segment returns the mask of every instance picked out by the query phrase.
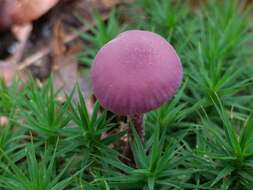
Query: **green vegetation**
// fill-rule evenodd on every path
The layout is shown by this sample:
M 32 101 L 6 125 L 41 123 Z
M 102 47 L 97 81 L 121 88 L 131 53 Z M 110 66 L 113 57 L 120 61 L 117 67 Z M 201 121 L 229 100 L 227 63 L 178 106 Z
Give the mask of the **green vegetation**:
M 113 10 L 106 22 L 97 13 L 94 17 L 96 25 L 90 32 L 81 34 L 83 40 L 91 46 L 79 57 L 84 64 L 89 66 L 100 47 L 121 32 L 126 25 L 128 29 L 138 28 L 154 31 L 162 35 L 172 43 L 181 58 L 184 69 L 184 81 L 175 98 L 158 109 L 145 115 L 145 127 L 146 133 L 144 145 L 134 130 L 130 125 L 133 135 L 131 145 L 133 156 L 128 162 L 124 161 L 122 153 L 126 145 L 120 140 L 127 132 L 118 129 L 121 124 L 117 117 L 106 111 L 100 109 L 99 103 L 95 103 L 91 113 L 78 86 L 73 88 L 73 93 L 65 97 L 64 103 L 57 100 L 58 93 L 53 88 L 51 78 L 41 89 L 33 82 L 28 84 L 21 90 L 17 87 L 21 84 L 15 83 L 10 88 L 0 83 L 0 116 L 8 118 L 8 123 L 0 127 L 0 189 L 7 190 L 61 190 L 65 189 L 78 190 L 117 190 L 125 189 L 164 190 L 169 189 L 173 190 L 188 189 L 199 190 L 203 189 L 232 190 L 251 190 L 253 186 L 253 73 L 252 53 L 253 37 L 252 8 L 242 8 L 239 0 L 211 0 L 195 9 L 191 8 L 187 1 L 180 0 L 175 3 L 171 0 L 137 0 L 126 8 L 127 15 Z M 122 16 L 127 17 L 127 22 L 123 24 L 120 20 Z M 74 92 L 79 95 L 78 101 L 73 97 Z

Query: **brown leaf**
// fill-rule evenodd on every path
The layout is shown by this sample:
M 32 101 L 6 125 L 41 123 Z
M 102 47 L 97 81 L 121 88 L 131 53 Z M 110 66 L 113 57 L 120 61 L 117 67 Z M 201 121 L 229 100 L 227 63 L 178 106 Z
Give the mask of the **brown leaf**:
M 106 10 L 111 8 L 118 4 L 120 1 L 121 0 L 91 0 L 92 4 L 97 7 L 98 7 L 102 10 L 106 9 Z
M 61 57 L 62 57 L 65 50 L 64 41 L 65 34 L 64 33 L 63 26 L 60 20 L 59 20 L 54 24 L 53 31 L 53 36 L 51 45 L 52 47 L 52 69 L 54 70 L 58 70 L 60 65 Z
M 0 23 L 2 23 L 0 27 L 5 28 L 3 27 L 7 28 L 13 25 L 18 25 L 31 22 L 37 19 L 47 12 L 50 9 L 56 5 L 59 1 L 60 0 L 7 0 L 1 0 L 1 4 L 0 11 L 1 12 Z

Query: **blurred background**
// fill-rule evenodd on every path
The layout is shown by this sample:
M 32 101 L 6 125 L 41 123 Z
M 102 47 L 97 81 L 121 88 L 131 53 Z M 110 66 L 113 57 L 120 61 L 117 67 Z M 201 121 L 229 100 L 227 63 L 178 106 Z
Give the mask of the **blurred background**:
M 11 84 L 13 79 L 18 75 L 23 81 L 29 80 L 29 76 L 33 76 L 39 83 L 48 78 L 52 72 L 55 77 L 54 83 L 56 87 L 69 91 L 76 82 L 81 80 L 82 87 L 86 90 L 90 88 L 88 72 L 87 71 L 98 49 L 122 31 L 128 29 L 136 28 L 150 30 L 159 30 L 160 34 L 167 38 L 173 43 L 177 37 L 176 35 L 184 29 L 182 26 L 188 16 L 191 17 L 189 10 L 194 11 L 202 4 L 208 2 L 204 0 L 164 0 L 160 1 L 152 0 L 47 0 L 43 1 L 33 0 L 29 1 L 25 0 L 0 0 L 0 77 L 4 79 L 7 84 Z M 251 2 L 243 0 L 240 3 L 241 8 L 245 7 Z
M 82 87 L 87 91 L 90 87 L 88 69 L 97 51 L 101 46 L 124 30 L 128 29 L 137 28 L 149 30 L 156 30 L 155 27 L 160 27 L 160 33 L 167 38 L 171 38 L 176 25 L 187 17 L 187 11 L 185 7 L 194 9 L 206 1 L 191 0 L 187 1 L 170 1 L 165 0 L 161 1 L 143 0 L 47 0 L 43 1 L 33 0 L 29 1 L 25 0 L 0 0 L 0 77 L 3 78 L 7 85 L 11 84 L 13 80 L 17 76 L 24 81 L 29 80 L 30 76 L 34 77 L 39 83 L 47 79 L 53 73 L 55 78 L 54 85 L 58 88 L 62 88 L 67 91 L 71 90 L 76 81 L 80 82 Z M 179 12 L 176 11 L 178 6 L 182 7 Z
M 87 70 L 99 47 L 119 33 L 122 29 L 123 21 L 115 10 L 127 3 L 116 0 L 47 0 L 43 1 L 33 0 L 29 1 L 25 0 L 0 0 L 0 76 L 9 86 L 13 81 L 17 77 L 25 82 L 30 79 L 31 76 L 36 79 L 38 83 L 42 82 L 52 74 L 54 75 L 54 84 L 56 88 L 62 88 L 66 91 L 71 90 L 76 82 L 81 80 L 82 85 L 85 89 L 89 88 L 88 74 Z

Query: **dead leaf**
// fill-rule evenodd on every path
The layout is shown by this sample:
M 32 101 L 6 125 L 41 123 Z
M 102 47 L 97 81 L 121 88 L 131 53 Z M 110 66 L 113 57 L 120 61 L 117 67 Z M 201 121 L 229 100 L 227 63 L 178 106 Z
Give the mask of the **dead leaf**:
M 121 1 L 119 0 L 91 0 L 92 4 L 96 7 L 100 7 L 98 8 L 102 10 L 106 9 L 107 10 L 113 7 L 119 3 Z
M 101 0 L 102 5 L 107 9 L 111 8 L 119 3 L 119 0 Z
M 52 48 L 52 69 L 54 70 L 58 70 L 60 66 L 61 57 L 62 57 L 65 50 L 64 42 L 64 38 L 65 36 L 63 26 L 60 20 L 58 20 L 54 25 L 53 30 L 53 34 L 51 46 Z

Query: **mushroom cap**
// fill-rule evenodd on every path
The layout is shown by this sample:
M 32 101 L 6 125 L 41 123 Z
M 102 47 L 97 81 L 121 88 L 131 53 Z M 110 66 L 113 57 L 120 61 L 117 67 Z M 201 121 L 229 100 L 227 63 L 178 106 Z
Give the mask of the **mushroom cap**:
M 143 113 L 159 107 L 174 96 L 181 82 L 183 72 L 181 62 L 174 49 L 164 38 L 152 32 L 137 30 L 132 30 L 121 33 L 114 39 L 106 44 L 97 54 L 91 68 L 91 76 L 94 94 L 101 104 L 102 106 L 115 113 L 126 115 L 131 115 Z
M 2 0 L 0 9 L 0 15 L 3 17 L 0 17 L 0 27 L 3 28 L 7 28 L 15 24 L 22 24 L 26 23 L 31 22 L 37 19 L 47 12 L 50 9 L 56 5 L 60 0 Z

